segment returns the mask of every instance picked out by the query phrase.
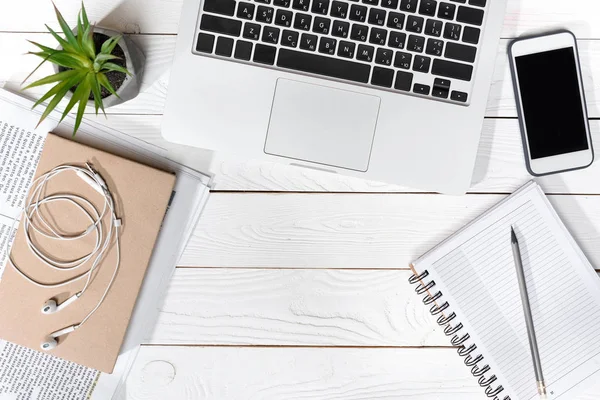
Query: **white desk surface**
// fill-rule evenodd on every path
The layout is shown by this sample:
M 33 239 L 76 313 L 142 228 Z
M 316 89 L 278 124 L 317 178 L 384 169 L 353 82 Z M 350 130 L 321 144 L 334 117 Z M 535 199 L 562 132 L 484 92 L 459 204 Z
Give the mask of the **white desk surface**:
M 509 0 L 471 194 L 460 197 L 411 192 L 401 187 L 254 161 L 231 161 L 218 154 L 212 158 L 212 171 L 218 175 L 216 188 L 176 272 L 153 334 L 147 339 L 127 384 L 127 400 L 250 399 L 341 399 L 482 400 L 486 397 L 409 285 L 407 263 L 529 179 L 522 156 L 519 131 L 505 51 L 508 39 L 536 29 L 566 27 L 578 36 L 595 147 L 600 150 L 600 3 L 596 0 Z M 127 104 L 111 109 L 105 124 L 173 151 L 178 158 L 200 168 L 210 165 L 211 153 L 167 144 L 160 136 L 161 114 L 168 85 L 168 69 L 174 48 L 182 0 L 87 0 L 89 18 L 105 26 L 133 34 L 148 56 L 144 92 Z M 538 180 L 593 264 L 600 266 L 600 161 L 588 169 Z M 35 65 L 38 59 L 21 55 L 32 48 L 25 40 L 53 43 L 43 24 L 57 27 L 50 0 L 12 0 L 0 8 L 0 85 L 14 88 Z M 69 22 L 74 22 L 81 0 L 54 0 Z M 596 393 L 580 399 L 596 399 Z

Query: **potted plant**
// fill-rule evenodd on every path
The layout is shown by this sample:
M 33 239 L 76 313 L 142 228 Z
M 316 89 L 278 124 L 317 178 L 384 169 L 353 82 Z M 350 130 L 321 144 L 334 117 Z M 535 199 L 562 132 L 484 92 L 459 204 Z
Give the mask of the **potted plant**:
M 58 47 L 54 49 L 35 42 L 29 42 L 38 47 L 39 51 L 28 53 L 41 57 L 42 61 L 26 80 L 46 62 L 53 63 L 55 74 L 38 80 L 28 85 L 23 90 L 49 84 L 55 85 L 34 104 L 34 108 L 48 100 L 48 104 L 40 119 L 40 123 L 53 111 L 63 98 L 70 98 L 62 114 L 61 122 L 77 104 L 76 119 L 73 135 L 75 135 L 81 123 L 87 105 L 93 106 L 97 115 L 100 109 L 105 115 L 105 108 L 133 99 L 139 93 L 145 59 L 144 54 L 132 40 L 108 29 L 97 28 L 90 24 L 83 2 L 76 28 L 71 29 L 58 9 L 54 6 L 57 18 L 64 38 L 46 25 L 49 31 L 58 43 Z

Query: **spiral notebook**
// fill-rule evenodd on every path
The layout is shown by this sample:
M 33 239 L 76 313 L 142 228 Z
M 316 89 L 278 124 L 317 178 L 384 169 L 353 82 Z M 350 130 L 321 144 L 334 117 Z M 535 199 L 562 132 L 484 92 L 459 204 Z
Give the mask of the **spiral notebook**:
M 532 361 L 510 242 L 510 226 L 514 226 L 520 244 L 543 369 L 550 399 L 573 399 L 575 395 L 584 392 L 593 379 L 588 379 L 600 369 L 600 279 L 554 210 L 541 189 L 534 181 L 529 183 L 414 262 L 411 266 L 414 275 L 409 279 L 446 334 L 489 398 L 500 400 L 530 400 L 538 398 Z

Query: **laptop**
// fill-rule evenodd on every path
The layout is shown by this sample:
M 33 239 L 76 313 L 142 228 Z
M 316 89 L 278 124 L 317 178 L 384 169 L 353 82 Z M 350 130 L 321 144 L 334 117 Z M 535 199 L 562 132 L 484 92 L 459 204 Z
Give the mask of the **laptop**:
M 420 190 L 456 194 L 465 193 L 470 186 L 507 0 L 184 0 L 175 57 L 172 69 L 162 127 L 163 137 L 172 142 L 236 154 L 244 158 L 283 162 L 302 167 L 402 185 Z

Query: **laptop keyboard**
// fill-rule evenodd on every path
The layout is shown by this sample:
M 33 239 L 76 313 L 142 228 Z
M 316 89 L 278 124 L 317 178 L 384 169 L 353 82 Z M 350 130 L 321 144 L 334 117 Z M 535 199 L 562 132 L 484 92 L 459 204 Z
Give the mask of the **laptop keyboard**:
M 340 81 L 465 105 L 469 104 L 469 100 L 488 0 L 253 0 L 204 0 L 200 14 L 194 53 L 264 66 L 271 68 L 335 79 Z

